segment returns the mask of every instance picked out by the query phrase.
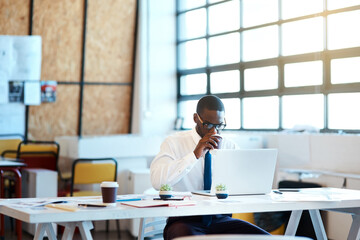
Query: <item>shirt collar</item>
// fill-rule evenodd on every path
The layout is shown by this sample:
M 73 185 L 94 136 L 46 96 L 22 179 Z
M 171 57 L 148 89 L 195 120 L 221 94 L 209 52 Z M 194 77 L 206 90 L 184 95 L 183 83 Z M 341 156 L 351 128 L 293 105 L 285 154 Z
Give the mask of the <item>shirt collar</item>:
M 200 135 L 198 134 L 195 127 L 191 130 L 191 132 L 192 138 L 195 144 L 199 144 L 198 143 L 201 139 Z

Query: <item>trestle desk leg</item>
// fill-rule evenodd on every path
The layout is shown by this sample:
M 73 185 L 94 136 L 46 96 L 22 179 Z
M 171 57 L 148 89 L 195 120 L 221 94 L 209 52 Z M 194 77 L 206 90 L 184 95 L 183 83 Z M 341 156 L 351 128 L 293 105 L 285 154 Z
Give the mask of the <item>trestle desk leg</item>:
M 34 240 L 42 240 L 44 238 L 45 232 L 46 232 L 49 239 L 52 240 L 57 240 L 55 233 L 55 232 L 51 223 L 42 223 L 38 224 L 34 237 Z
M 93 229 L 93 225 L 91 221 L 86 221 L 84 222 L 78 222 L 60 223 L 57 224 L 64 226 L 65 228 L 62 238 L 62 240 L 69 240 L 73 239 L 73 237 L 76 227 L 78 227 L 81 235 L 81 238 L 87 240 L 93 240 L 90 230 Z
M 322 219 L 319 210 L 309 210 L 309 212 L 313 225 L 314 229 L 316 234 L 317 240 L 326 240 L 328 239 L 326 234 Z
M 295 236 L 298 226 L 303 210 L 295 210 L 291 212 L 291 215 L 289 220 L 288 225 L 285 232 L 285 235 L 291 236 Z
M 349 233 L 347 240 L 359 240 L 360 238 L 360 215 L 352 215 L 352 219 L 353 219 Z

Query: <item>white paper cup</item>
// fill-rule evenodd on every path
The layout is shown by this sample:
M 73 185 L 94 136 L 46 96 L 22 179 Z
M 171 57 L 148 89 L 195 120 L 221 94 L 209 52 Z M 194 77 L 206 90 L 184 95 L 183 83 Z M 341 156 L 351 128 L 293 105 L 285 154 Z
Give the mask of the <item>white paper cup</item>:
M 111 205 L 116 205 L 116 199 L 118 186 L 119 186 L 117 182 L 102 182 L 100 186 L 101 187 L 103 203 Z

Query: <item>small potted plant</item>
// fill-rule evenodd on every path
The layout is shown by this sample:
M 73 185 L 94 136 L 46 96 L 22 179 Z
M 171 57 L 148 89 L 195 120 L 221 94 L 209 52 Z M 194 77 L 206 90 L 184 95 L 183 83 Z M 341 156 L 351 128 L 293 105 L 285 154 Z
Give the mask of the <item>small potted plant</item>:
M 172 196 L 172 188 L 171 186 L 167 184 L 162 184 L 164 185 L 161 185 L 159 193 L 159 197 L 162 199 L 164 199 L 171 198 Z
M 216 195 L 218 199 L 226 199 L 228 196 L 228 192 L 227 188 L 225 184 L 219 184 L 215 186 L 216 190 Z

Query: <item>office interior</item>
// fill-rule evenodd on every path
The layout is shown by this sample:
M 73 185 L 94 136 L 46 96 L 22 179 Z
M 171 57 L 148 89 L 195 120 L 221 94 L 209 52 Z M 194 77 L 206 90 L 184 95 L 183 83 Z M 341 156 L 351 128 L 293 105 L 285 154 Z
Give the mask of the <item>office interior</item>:
M 167 135 L 180 131 L 176 123 L 179 118 L 178 98 L 179 94 L 177 39 L 176 0 L 114 0 L 110 1 L 88 0 L 59 1 L 47 0 L 0 0 L 0 35 L 40 35 L 42 39 L 42 51 L 41 80 L 57 80 L 57 97 L 55 103 L 43 103 L 37 106 L 27 106 L 20 104 L 14 104 L 24 113 L 18 119 L 18 126 L 4 126 L 12 120 L 7 117 L 11 112 L 1 112 L 2 134 L 17 133 L 11 130 L 20 128 L 27 139 L 58 142 L 60 146 L 60 157 L 66 160 L 60 164 L 62 168 L 69 169 L 73 159 L 82 158 L 115 157 L 118 162 L 118 170 L 119 194 L 133 193 L 151 187 L 146 179 L 151 161 L 158 151 L 161 143 Z M 272 131 L 235 129 L 222 132 L 244 148 L 278 148 L 277 170 L 274 181 L 275 189 L 278 182 L 285 179 L 298 181 L 313 182 L 330 187 L 345 187 L 351 189 L 360 189 L 360 165 L 358 164 L 360 139 L 358 132 L 335 131 L 331 132 L 309 131 L 305 130 L 297 131 L 276 130 Z M 350 226 L 351 217 L 336 213 L 327 214 L 326 230 L 330 239 L 343 239 Z M 135 179 L 129 180 L 129 176 L 139 176 L 139 189 L 135 189 Z M 352 7 L 357 12 L 360 8 L 360 3 L 355 1 Z M 359 43 L 352 54 L 360 57 Z M 343 226 L 336 225 L 335 219 L 343 218 Z M 120 225 L 128 230 L 129 223 Z M 210 6 L 217 1 L 209 1 Z

